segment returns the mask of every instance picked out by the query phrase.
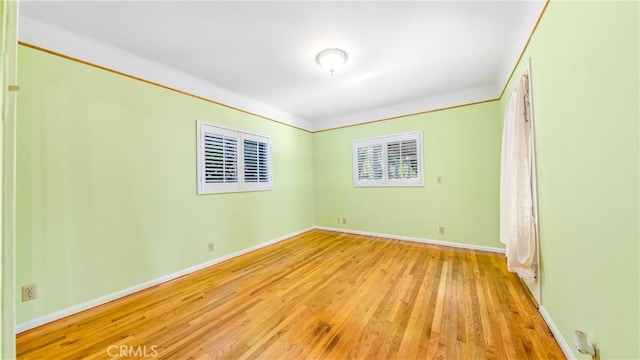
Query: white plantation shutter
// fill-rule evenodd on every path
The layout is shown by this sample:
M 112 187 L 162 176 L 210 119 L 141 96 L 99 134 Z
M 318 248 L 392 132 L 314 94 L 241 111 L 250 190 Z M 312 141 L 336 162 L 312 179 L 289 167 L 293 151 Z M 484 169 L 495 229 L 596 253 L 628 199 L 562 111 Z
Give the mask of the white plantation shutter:
M 270 160 L 270 151 L 269 140 L 266 138 L 245 134 L 243 134 L 243 150 L 244 178 L 245 188 L 258 189 L 267 188 L 271 187 Z
M 215 126 L 198 121 L 198 194 L 272 189 L 272 182 L 270 144 L 269 138 Z
M 355 182 L 362 185 L 382 184 L 384 181 L 383 171 L 384 167 L 383 158 L 383 144 L 378 141 L 366 141 L 355 144 L 355 154 L 356 162 L 355 166 L 356 175 Z
M 204 160 L 205 164 L 204 179 L 206 183 L 235 183 L 238 181 L 237 166 L 237 139 L 232 137 L 218 135 L 204 132 Z
M 400 139 L 388 142 L 387 145 L 387 160 L 388 178 L 390 182 L 395 182 L 399 180 L 406 183 L 404 180 L 414 179 L 412 180 L 419 179 L 418 158 L 418 148 L 417 139 L 413 138 L 406 139 Z
M 258 182 L 258 142 L 249 140 L 244 140 L 244 178 L 246 182 Z
M 423 186 L 422 165 L 422 150 L 421 131 L 375 138 L 361 139 L 354 140 L 354 186 Z
M 271 181 L 270 148 L 269 143 L 263 142 L 258 142 L 258 181 L 261 183 L 271 183 Z

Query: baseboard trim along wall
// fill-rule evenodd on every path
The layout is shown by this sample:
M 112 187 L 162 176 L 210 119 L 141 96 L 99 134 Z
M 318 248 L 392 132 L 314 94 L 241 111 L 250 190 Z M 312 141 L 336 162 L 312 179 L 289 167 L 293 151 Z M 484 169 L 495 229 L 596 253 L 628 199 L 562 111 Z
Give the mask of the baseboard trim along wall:
M 310 227 L 256 245 L 191 267 L 186 269 L 151 280 L 147 282 L 124 289 L 78 305 L 74 306 L 37 318 L 16 325 L 15 332 L 17 334 L 31 329 L 92 308 L 146 289 L 172 280 L 222 262 L 282 241 L 314 229 L 316 227 Z
M 541 305 L 538 310 L 549 327 L 551 331 L 566 357 L 570 360 L 575 360 L 577 359 L 570 346 L 567 342 L 562 335 L 560 331 L 553 321 L 550 315 L 547 311 L 545 307 Z
M 505 249 L 500 248 L 469 244 L 454 242 L 413 237 L 404 236 L 391 234 L 379 233 L 365 231 L 336 228 L 321 226 L 315 226 L 316 229 L 362 235 L 386 238 L 428 244 L 459 248 L 484 251 L 505 254 Z

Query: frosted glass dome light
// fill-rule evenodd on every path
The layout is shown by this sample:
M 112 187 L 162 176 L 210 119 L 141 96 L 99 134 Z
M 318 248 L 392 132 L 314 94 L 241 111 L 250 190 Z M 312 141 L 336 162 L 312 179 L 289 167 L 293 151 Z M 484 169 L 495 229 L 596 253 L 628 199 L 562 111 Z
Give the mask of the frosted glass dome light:
M 347 53 L 340 49 L 332 48 L 334 49 L 327 49 L 320 52 L 316 57 L 316 62 L 321 66 L 328 70 L 333 75 L 335 70 L 345 64 L 348 58 Z

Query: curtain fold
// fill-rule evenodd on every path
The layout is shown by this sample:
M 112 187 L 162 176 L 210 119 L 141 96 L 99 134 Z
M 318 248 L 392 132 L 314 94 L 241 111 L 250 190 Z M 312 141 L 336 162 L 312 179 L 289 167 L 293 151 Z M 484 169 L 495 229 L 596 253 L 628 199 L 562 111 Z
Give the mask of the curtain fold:
M 500 241 L 506 244 L 506 252 L 508 269 L 519 274 L 525 281 L 532 281 L 537 275 L 537 242 L 536 229 L 533 208 L 533 181 L 532 176 L 533 156 L 532 123 L 525 115 L 531 113 L 527 108 L 526 96 L 528 88 L 528 77 L 524 74 L 509 99 L 505 113 L 502 143 L 500 192 Z

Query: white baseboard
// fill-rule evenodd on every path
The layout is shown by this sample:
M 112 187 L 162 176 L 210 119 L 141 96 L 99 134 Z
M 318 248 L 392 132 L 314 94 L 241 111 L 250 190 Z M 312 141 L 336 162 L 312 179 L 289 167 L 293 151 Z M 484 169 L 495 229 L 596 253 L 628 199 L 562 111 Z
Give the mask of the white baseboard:
M 16 334 L 20 333 L 45 324 L 89 309 L 157 285 L 200 270 L 205 268 L 239 256 L 279 242 L 311 230 L 316 227 L 310 227 L 259 244 L 206 262 L 142 283 L 114 293 L 109 294 L 93 300 L 27 321 L 16 325 L 15 330 Z
M 547 311 L 545 307 L 541 305 L 539 308 L 540 313 L 547 324 L 562 350 L 565 355 L 569 360 L 573 360 L 577 359 L 570 346 L 567 342 L 562 335 L 560 331 L 553 321 L 550 315 Z
M 336 228 L 321 226 L 315 226 L 316 229 L 338 232 L 340 232 L 370 236 L 387 238 L 408 241 L 429 244 L 451 247 L 484 251 L 505 254 L 505 249 L 500 248 L 469 244 L 464 243 L 452 242 L 405 236 L 364 231 Z

